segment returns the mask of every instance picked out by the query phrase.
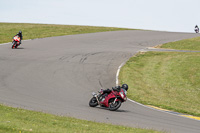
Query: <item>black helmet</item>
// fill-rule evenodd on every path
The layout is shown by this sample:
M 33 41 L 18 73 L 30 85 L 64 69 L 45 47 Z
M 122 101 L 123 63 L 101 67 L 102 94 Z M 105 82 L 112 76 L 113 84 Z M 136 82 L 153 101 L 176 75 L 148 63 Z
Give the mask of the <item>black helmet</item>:
M 123 84 L 122 87 L 123 88 L 127 91 L 128 89 L 128 85 L 127 84 Z
M 22 32 L 20 29 L 19 33 L 21 34 Z

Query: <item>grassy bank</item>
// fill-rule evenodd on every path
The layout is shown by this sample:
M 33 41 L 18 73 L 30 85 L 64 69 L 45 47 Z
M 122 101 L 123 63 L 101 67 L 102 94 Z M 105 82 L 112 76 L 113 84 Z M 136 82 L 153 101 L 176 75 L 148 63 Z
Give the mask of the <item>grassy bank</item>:
M 87 121 L 83 120 L 79 120 L 74 118 L 57 116 L 54 115 L 37 112 L 25 110 L 14 108 L 8 107 L 1 105 L 0 106 L 0 115 L 1 113 L 0 122 L 0 132 L 5 133 L 20 133 L 33 132 L 52 133 L 52 132 L 61 133 L 103 133 L 107 132 L 112 133 L 116 132 L 123 133 L 147 133 L 145 132 L 152 133 L 156 133 L 157 131 L 142 129 L 133 128 L 127 127 L 108 124 L 105 124 Z
M 200 37 L 195 37 L 197 38 L 188 39 L 175 42 L 172 42 L 164 44 L 159 47 L 163 48 L 175 49 L 184 50 L 195 50 L 200 51 Z
M 190 114 L 200 116 L 200 79 L 199 81 L 200 73 L 200 53 L 188 53 L 166 52 L 148 52 L 144 54 L 138 54 L 137 56 L 133 57 L 127 62 L 125 66 L 123 66 L 120 72 L 120 76 L 119 76 L 121 83 L 127 83 L 130 87 L 128 93 L 128 97 L 137 101 L 141 103 L 149 105 L 154 105 L 163 108 L 173 110 L 178 112 Z
M 14 23 L 0 23 L 0 43 L 4 43 L 11 42 L 13 36 L 19 32 L 19 30 L 21 30 L 23 34 L 23 38 L 24 40 L 29 39 L 41 38 L 48 37 L 56 36 L 69 35 L 77 34 L 90 33 L 99 32 L 112 31 L 127 30 L 131 30 L 129 29 L 121 28 L 103 27 L 85 26 L 64 25 L 56 25 L 38 24 L 32 24 Z

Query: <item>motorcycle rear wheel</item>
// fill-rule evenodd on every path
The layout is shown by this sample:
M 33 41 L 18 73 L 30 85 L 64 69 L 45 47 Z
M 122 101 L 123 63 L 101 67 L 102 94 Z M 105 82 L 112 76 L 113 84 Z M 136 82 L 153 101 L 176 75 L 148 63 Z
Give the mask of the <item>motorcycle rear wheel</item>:
M 89 106 L 92 107 L 96 107 L 98 104 L 98 102 L 96 98 L 94 97 L 90 99 L 92 100 L 89 101 Z
M 110 103 L 109 108 L 110 111 L 116 111 L 121 105 L 121 101 L 116 101 L 115 103 L 113 102 Z

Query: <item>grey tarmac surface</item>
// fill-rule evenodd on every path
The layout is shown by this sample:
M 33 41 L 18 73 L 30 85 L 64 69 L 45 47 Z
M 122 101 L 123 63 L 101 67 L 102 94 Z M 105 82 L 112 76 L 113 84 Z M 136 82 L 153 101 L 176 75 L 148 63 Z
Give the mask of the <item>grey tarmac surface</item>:
M 116 72 L 120 64 L 124 62 L 139 51 L 139 50 L 168 42 L 199 36 L 198 34 L 161 32 L 151 31 L 132 30 L 128 31 L 123 31 L 107 32 L 87 34 L 73 35 L 56 37 L 23 41 L 19 49 L 11 49 L 11 45 L 0 45 L 0 103 L 15 107 L 19 107 L 31 110 L 41 111 L 58 115 L 70 116 L 83 119 L 99 122 L 118 124 L 133 127 L 137 127 L 154 129 L 162 131 L 181 133 L 195 133 L 200 132 L 200 121 L 195 120 L 165 113 L 142 106 L 128 101 L 122 104 L 119 110 L 115 112 L 112 112 L 106 109 L 98 107 L 94 108 L 89 107 L 88 103 L 92 95 L 90 94 L 94 91 L 97 92 L 101 87 L 105 88 L 109 88 L 115 85 Z

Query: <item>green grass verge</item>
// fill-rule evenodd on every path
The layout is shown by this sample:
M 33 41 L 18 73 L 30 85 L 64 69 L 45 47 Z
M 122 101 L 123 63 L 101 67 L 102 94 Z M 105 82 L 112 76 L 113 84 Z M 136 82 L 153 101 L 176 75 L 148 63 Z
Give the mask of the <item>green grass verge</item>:
M 195 37 L 197 38 L 187 39 L 183 40 L 174 42 L 167 43 L 160 46 L 162 48 L 176 49 L 183 50 L 195 50 L 200 51 L 200 37 Z
M 139 54 L 134 57 L 130 58 L 130 59 L 121 69 L 119 77 L 121 84 L 126 83 L 131 87 L 128 91 L 128 97 L 134 100 L 147 105 L 152 105 L 167 109 L 173 110 L 178 112 L 185 113 L 193 115 L 200 116 L 200 79 L 199 81 L 200 73 L 200 53 L 189 53 L 167 52 L 148 52 L 143 54 Z
M 99 123 L 83 120 L 79 120 L 74 118 L 57 116 L 49 114 L 47 114 L 39 112 L 30 111 L 16 108 L 8 107 L 1 105 L 0 106 L 0 115 L 1 113 L 0 122 L 0 132 L 5 133 L 12 133 L 14 132 L 19 133 L 33 132 L 51 133 L 53 132 L 60 133 L 104 133 L 106 132 L 113 133 L 117 132 L 122 133 L 134 133 L 147 133 L 145 132 L 152 133 L 156 133 L 157 131 L 142 129 L 133 128 L 122 126 L 107 124 Z
M 122 28 L 104 27 L 85 26 L 66 25 L 56 25 L 40 24 L 36 24 L 18 23 L 0 23 L 0 43 L 5 43 L 10 42 L 12 41 L 12 37 L 20 31 L 18 30 L 21 30 L 23 34 L 23 39 L 25 40 L 29 39 L 42 38 L 55 36 L 70 35 L 76 34 L 91 33 L 97 32 L 114 31 L 125 30 L 129 30 L 131 29 Z

